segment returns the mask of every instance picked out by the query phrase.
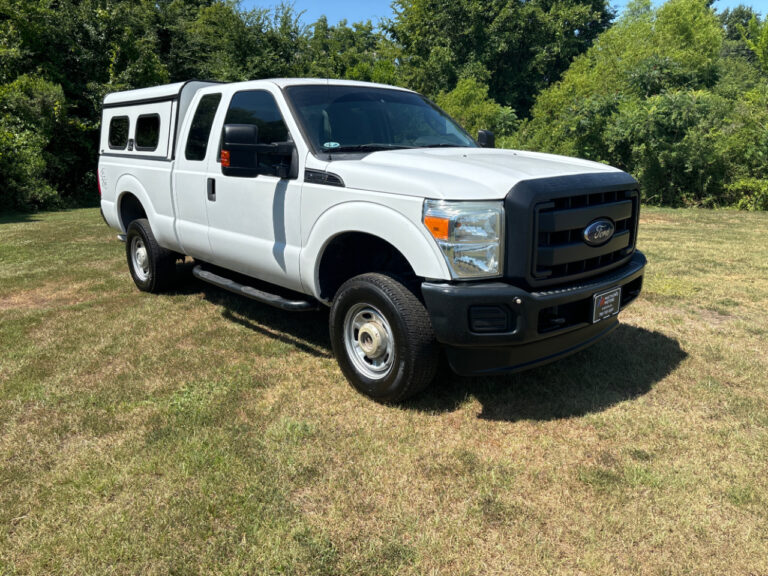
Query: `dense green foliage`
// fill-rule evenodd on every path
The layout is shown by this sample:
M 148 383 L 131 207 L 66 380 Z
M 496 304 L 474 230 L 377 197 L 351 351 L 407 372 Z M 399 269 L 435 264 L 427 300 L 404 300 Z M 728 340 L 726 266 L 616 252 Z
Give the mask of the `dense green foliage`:
M 62 106 L 64 99 L 61 87 L 35 76 L 21 75 L 13 81 L 0 87 L 0 109 L 3 113 L 0 117 L 0 173 L 3 183 L 3 190 L 0 196 L 0 208 L 54 206 L 58 204 L 58 196 L 46 178 L 55 179 L 54 169 L 57 165 L 57 158 L 47 151 L 62 123 Z
M 231 81 L 280 76 L 316 76 L 368 80 L 412 87 L 434 99 L 474 134 L 480 127 L 495 130 L 499 143 L 587 157 L 621 166 L 640 179 L 648 201 L 661 204 L 737 205 L 758 210 L 768 202 L 768 23 L 744 6 L 716 16 L 705 0 L 672 0 L 656 10 L 641 1 L 631 5 L 615 26 L 609 27 L 613 15 L 606 0 L 394 0 L 395 17 L 377 29 L 370 22 L 330 25 L 325 17 L 307 26 L 291 6 L 246 10 L 232 0 L 0 0 L 0 210 L 32 210 L 95 202 L 96 148 L 101 102 L 107 92 L 197 78 Z
M 396 3 L 399 13 L 380 30 L 369 23 L 329 25 L 326 17 L 306 26 L 292 7 L 246 10 L 232 0 L 0 0 L 0 176 L 5 184 L 0 197 L 0 210 L 45 208 L 94 202 L 96 186 L 94 174 L 100 103 L 107 92 L 196 78 L 230 81 L 283 76 L 323 76 L 375 81 L 414 87 L 442 101 L 472 129 L 492 127 L 502 136 L 511 134 L 517 119 L 510 105 L 526 111 L 536 91 L 559 77 L 573 56 L 584 51 L 611 19 L 606 0 L 526 0 L 402 0 Z
M 604 0 L 395 0 L 397 18 L 388 26 L 392 36 L 403 47 L 402 72 L 405 83 L 421 92 L 431 94 L 451 90 L 461 77 L 472 77 L 487 84 L 491 99 L 526 114 L 537 92 L 559 78 L 574 57 L 584 51 L 609 24 L 613 14 Z
M 95 169 L 97 136 L 101 102 L 106 92 L 160 84 L 194 77 L 235 80 L 294 73 L 302 65 L 296 61 L 307 35 L 290 8 L 241 12 L 234 3 L 216 0 L 0 0 L 0 177 L 7 183 L 0 197 L 0 209 L 34 209 L 94 202 L 96 195 Z
M 584 54 L 576 58 L 560 82 L 540 93 L 531 115 L 514 137 L 516 145 L 605 161 L 632 172 L 641 182 L 647 202 L 668 205 L 735 205 L 756 210 L 764 207 L 768 182 L 768 88 L 763 48 L 768 44 L 768 28 L 749 9 L 742 8 L 717 16 L 703 0 L 671 0 L 656 10 L 646 0 L 633 3 L 622 18 Z
M 471 134 L 476 134 L 478 130 L 487 129 L 494 131 L 501 145 L 512 135 L 517 124 L 517 117 L 514 110 L 510 107 L 501 105 L 488 96 L 488 87 L 474 78 L 462 78 L 451 92 L 441 92 L 436 99 L 436 103 L 458 121 Z

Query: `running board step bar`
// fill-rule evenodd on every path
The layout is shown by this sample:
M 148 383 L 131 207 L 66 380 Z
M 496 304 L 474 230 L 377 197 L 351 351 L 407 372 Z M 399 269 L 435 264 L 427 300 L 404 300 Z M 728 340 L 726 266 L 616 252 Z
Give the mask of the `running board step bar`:
M 317 303 L 312 301 L 304 300 L 291 300 L 278 295 L 262 291 L 247 285 L 240 284 L 230 279 L 226 278 L 205 270 L 199 264 L 193 268 L 193 275 L 197 278 L 221 288 L 257 301 L 283 310 L 292 311 L 313 311 L 318 309 Z

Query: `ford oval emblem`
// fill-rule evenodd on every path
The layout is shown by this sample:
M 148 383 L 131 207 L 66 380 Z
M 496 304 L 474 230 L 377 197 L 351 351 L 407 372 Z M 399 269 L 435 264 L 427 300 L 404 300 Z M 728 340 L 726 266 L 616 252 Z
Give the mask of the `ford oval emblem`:
M 591 246 L 598 246 L 607 242 L 613 237 L 615 230 L 614 224 L 611 220 L 605 219 L 598 219 L 589 224 L 583 231 L 583 236 L 585 243 Z

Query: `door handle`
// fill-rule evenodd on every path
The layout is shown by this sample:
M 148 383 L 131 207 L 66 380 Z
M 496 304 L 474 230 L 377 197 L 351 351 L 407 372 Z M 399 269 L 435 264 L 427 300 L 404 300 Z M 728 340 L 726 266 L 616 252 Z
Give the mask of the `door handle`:
M 208 200 L 212 202 L 216 200 L 216 187 L 214 178 L 207 178 L 207 196 Z

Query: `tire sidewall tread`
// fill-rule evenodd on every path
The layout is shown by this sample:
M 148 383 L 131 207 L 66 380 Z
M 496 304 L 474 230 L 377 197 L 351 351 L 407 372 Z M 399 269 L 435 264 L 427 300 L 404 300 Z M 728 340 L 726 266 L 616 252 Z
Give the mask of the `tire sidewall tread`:
M 173 252 L 160 246 L 157 242 L 147 219 L 135 219 L 128 227 L 126 235 L 126 254 L 129 270 L 133 280 L 137 287 L 142 291 L 153 293 L 158 293 L 166 290 L 172 285 L 175 274 L 175 256 Z M 134 269 L 131 251 L 132 241 L 136 236 L 141 238 L 147 251 L 150 267 L 148 279 L 142 281 L 137 275 Z
M 345 376 L 358 391 L 380 402 L 389 403 L 399 402 L 423 390 L 433 380 L 438 364 L 438 348 L 427 311 L 409 284 L 396 276 L 383 273 L 367 273 L 348 280 L 338 290 L 331 309 L 330 320 L 331 341 L 334 353 Z M 370 380 L 356 370 L 348 357 L 344 340 L 344 323 L 347 312 L 353 304 L 363 302 L 377 307 L 388 319 L 395 341 L 395 365 L 389 375 L 382 380 Z

